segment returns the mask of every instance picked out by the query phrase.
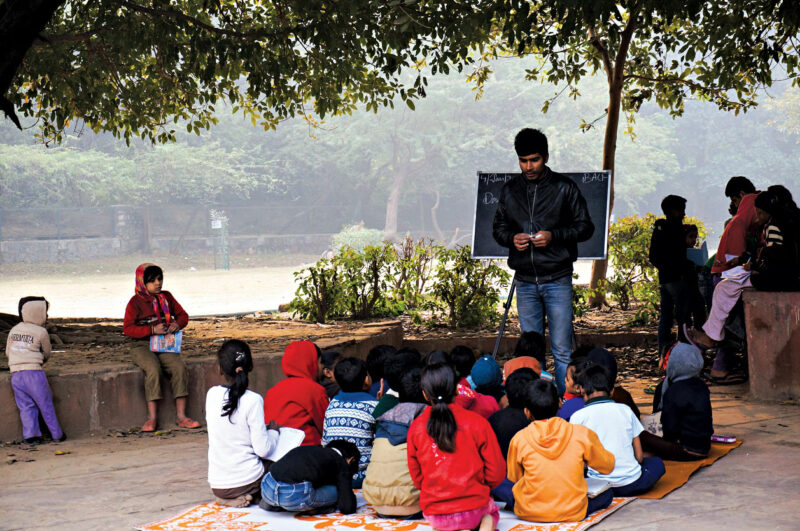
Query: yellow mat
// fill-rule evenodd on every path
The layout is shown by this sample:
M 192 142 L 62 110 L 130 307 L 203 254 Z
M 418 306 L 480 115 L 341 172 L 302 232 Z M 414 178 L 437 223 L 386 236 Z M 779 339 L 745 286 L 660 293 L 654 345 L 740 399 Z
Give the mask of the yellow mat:
M 732 444 L 712 443 L 710 452 L 708 457 L 702 460 L 685 462 L 675 461 L 664 461 L 666 472 L 651 490 L 645 494 L 638 496 L 639 498 L 648 499 L 660 499 L 685 484 L 689 480 L 690 476 L 702 467 L 709 466 L 719 459 L 725 456 L 731 451 L 741 445 L 743 441 L 739 440 Z
M 296 516 L 292 513 L 282 512 L 268 512 L 254 505 L 246 508 L 228 508 L 211 503 L 195 506 L 174 517 L 161 521 L 141 526 L 136 528 L 145 531 L 173 531 L 195 529 L 220 529 L 241 531 L 318 530 L 413 531 L 432 531 L 430 525 L 425 520 L 405 521 L 380 518 L 358 493 L 357 497 L 359 508 L 355 514 L 347 515 L 336 513 L 308 516 Z M 528 522 L 517 519 L 513 513 L 501 510 L 501 518 L 497 527 L 499 531 L 582 531 L 588 529 L 636 498 L 615 498 L 608 508 L 597 512 L 581 522 L 557 523 L 553 524 Z

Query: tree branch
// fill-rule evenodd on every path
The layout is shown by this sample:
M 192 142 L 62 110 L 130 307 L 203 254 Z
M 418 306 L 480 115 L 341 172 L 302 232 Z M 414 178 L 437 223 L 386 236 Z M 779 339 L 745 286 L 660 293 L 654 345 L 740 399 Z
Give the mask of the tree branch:
M 604 66 L 604 69 L 607 75 L 609 85 L 612 83 L 614 70 L 614 65 L 611 63 L 610 54 L 607 48 L 599 37 L 595 28 L 590 26 L 589 30 L 590 42 L 600 55 Z

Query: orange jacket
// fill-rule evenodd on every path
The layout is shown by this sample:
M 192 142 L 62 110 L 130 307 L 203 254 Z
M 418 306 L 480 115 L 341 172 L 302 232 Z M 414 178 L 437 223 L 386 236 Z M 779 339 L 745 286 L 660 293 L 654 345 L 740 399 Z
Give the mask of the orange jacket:
M 545 420 L 533 422 L 515 435 L 510 444 L 507 463 L 509 479 L 514 482 L 513 493 L 516 501 L 514 511 L 519 518 L 530 521 L 545 522 L 579 521 L 585 518 L 588 504 L 586 482 L 584 478 L 584 463 L 603 474 L 610 473 L 615 467 L 615 456 L 603 448 L 596 434 L 584 426 L 571 424 L 557 416 Z

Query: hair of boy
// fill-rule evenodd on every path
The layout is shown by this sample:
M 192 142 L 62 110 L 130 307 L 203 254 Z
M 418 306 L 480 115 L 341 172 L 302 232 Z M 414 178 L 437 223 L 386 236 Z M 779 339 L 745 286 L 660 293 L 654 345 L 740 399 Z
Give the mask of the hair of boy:
M 145 284 L 155 281 L 158 277 L 163 279 L 163 270 L 159 266 L 155 265 L 151 265 L 146 267 L 143 273 L 143 280 Z
M 253 369 L 253 362 L 249 346 L 242 340 L 232 339 L 224 342 L 217 352 L 217 358 L 220 369 L 230 383 L 227 399 L 222 408 L 222 415 L 230 418 L 237 408 L 240 398 L 247 390 L 249 383 L 248 373 Z
M 422 371 L 421 380 L 422 388 L 432 406 L 429 419 L 426 428 L 427 433 L 441 450 L 450 453 L 455 451 L 455 439 L 457 428 L 455 418 L 448 405 L 454 398 L 456 391 L 456 377 L 455 372 L 449 365 L 441 364 L 427 365 Z
M 543 370 L 546 365 L 546 359 L 545 355 L 546 349 L 546 342 L 543 335 L 534 331 L 528 331 L 521 334 L 514 351 L 514 357 L 523 356 L 530 356 L 536 358 L 540 363 Z
M 29 302 L 36 301 L 44 301 L 46 304 L 46 310 L 49 310 L 49 301 L 47 301 L 45 297 L 39 296 L 27 296 L 20 299 L 18 303 L 18 312 L 21 322 L 23 318 L 22 315 L 22 309 L 25 304 Z
M 729 198 L 738 197 L 742 191 L 747 194 L 755 193 L 756 189 L 752 182 L 747 178 L 743 176 L 734 176 L 729 179 L 725 188 L 725 196 Z
M 459 378 L 463 378 L 468 376 L 476 360 L 475 354 L 471 348 L 461 345 L 453 348 L 449 354 L 449 360 L 456 372 Z
M 618 365 L 615 356 L 611 352 L 604 348 L 600 347 L 596 347 L 588 354 L 587 358 L 597 364 L 603 366 L 606 370 L 610 379 L 610 384 L 612 388 L 615 386 L 618 374 Z
M 361 455 L 357 446 L 352 442 L 342 439 L 335 439 L 328 442 L 326 446 L 327 448 L 336 449 L 347 462 L 349 460 L 348 464 L 350 472 L 354 474 L 358 472 L 359 463 Z
M 577 381 L 583 391 L 587 396 L 597 392 L 604 392 L 609 395 L 613 387 L 607 369 L 601 365 L 595 363 L 580 372 L 577 376 Z
M 546 380 L 539 379 L 528 384 L 524 403 L 524 407 L 527 409 L 534 420 L 544 420 L 556 416 L 559 409 L 559 400 L 557 388 L 554 383 Z
M 321 363 L 324 368 L 329 369 L 333 369 L 338 360 L 341 359 L 342 355 L 339 351 L 333 350 L 324 350 L 319 358 Z
M 440 364 L 447 365 L 452 367 L 450 357 L 446 351 L 437 349 L 429 352 L 424 358 L 423 363 L 425 365 L 431 365 Z
M 698 229 L 697 225 L 693 224 L 684 224 L 683 226 L 685 234 L 698 234 Z
M 672 195 L 668 195 L 662 200 L 661 205 L 662 212 L 666 215 L 673 211 L 680 210 L 684 210 L 686 206 L 687 200 L 683 197 L 670 194 Z
M 400 350 L 394 355 L 388 358 L 384 366 L 384 378 L 389 387 L 394 390 L 399 392 L 399 387 L 401 387 L 401 378 L 405 373 L 414 368 L 420 366 L 420 361 L 418 353 L 404 350 Z
M 399 397 L 399 402 L 419 403 L 424 404 L 426 402 L 422 393 L 421 380 L 422 368 L 418 367 L 414 367 L 403 374 L 400 379 L 399 389 L 397 389 Z
M 581 345 L 575 348 L 575 350 L 571 354 L 570 359 L 573 360 L 582 358 L 586 358 L 591 351 L 596 347 L 592 345 L 585 344 L 587 345 Z
M 548 157 L 548 143 L 547 138 L 539 129 L 525 128 L 517 133 L 514 140 L 514 149 L 519 157 L 527 156 L 538 153 L 543 157 Z
M 366 358 L 367 369 L 374 383 L 375 382 L 379 382 L 384 376 L 384 366 L 387 359 L 396 353 L 396 349 L 390 345 L 379 345 L 370 349 L 370 350 Z
M 513 372 L 506 380 L 505 389 L 509 407 L 520 409 L 525 408 L 525 398 L 527 393 L 527 389 L 530 383 L 540 378 L 533 369 L 527 368 L 520 368 Z
M 348 357 L 339 360 L 334 367 L 334 377 L 336 382 L 343 392 L 357 392 L 362 391 L 368 374 L 366 363 L 361 359 L 353 357 Z

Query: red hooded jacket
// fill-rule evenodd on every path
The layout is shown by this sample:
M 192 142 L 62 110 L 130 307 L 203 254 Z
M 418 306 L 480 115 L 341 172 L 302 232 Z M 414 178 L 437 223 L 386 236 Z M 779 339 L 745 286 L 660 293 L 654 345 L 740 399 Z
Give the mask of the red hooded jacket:
M 407 456 L 410 475 L 414 484 L 420 491 L 420 505 L 424 513 L 435 514 L 450 514 L 485 507 L 491 499 L 490 490 L 500 484 L 506 477 L 506 463 L 492 428 L 486 419 L 455 404 L 450 404 L 449 408 L 454 415 L 457 427 L 454 453 L 441 451 L 427 432 L 427 425 L 431 411 L 430 406 L 412 422 L 407 435 Z
M 316 381 L 318 370 L 318 358 L 316 346 L 311 341 L 295 341 L 288 345 L 281 360 L 282 369 L 286 377 L 266 392 L 264 403 L 265 423 L 273 420 L 282 426 L 303 430 L 306 435 L 302 445 L 307 446 L 320 445 L 323 428 L 324 417 L 329 401 L 325 388 Z

